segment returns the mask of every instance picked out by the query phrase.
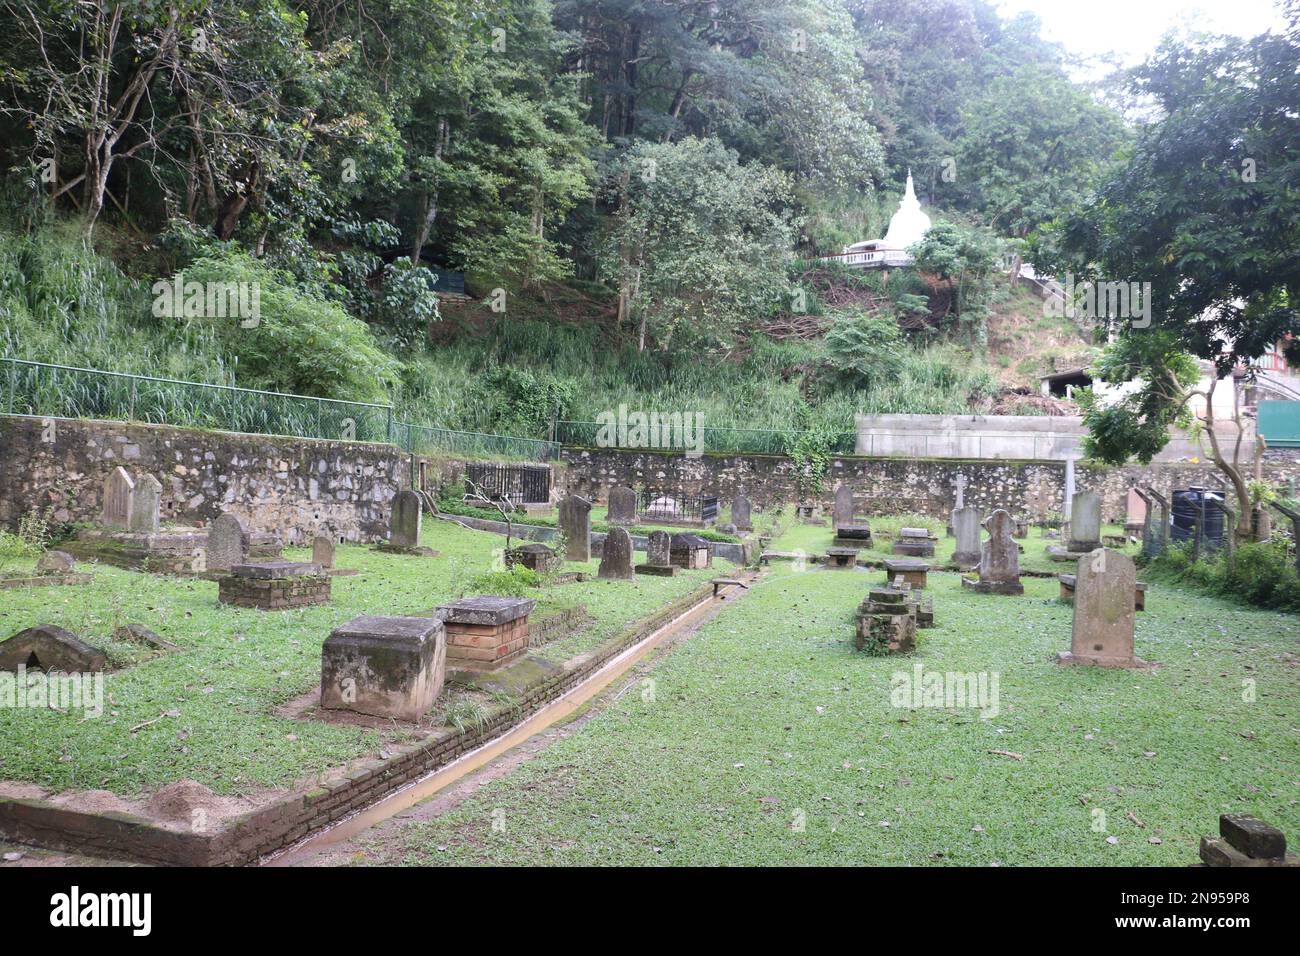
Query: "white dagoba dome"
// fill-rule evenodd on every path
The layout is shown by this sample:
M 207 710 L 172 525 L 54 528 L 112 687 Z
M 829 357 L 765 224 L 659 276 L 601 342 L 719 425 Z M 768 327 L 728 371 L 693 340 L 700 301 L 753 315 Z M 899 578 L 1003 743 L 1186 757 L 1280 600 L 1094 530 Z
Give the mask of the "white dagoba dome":
M 884 247 L 892 249 L 906 249 L 922 239 L 931 226 L 931 218 L 921 210 L 920 204 L 915 194 L 912 176 L 909 170 L 906 182 L 905 194 L 891 220 L 883 242 Z

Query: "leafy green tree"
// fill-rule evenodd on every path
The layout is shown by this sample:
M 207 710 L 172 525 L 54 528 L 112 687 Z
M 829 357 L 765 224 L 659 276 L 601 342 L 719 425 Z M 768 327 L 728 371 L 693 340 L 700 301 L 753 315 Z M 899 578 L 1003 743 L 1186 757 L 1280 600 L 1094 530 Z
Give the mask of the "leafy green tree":
M 786 211 L 790 196 L 788 175 L 758 162 L 742 167 L 735 153 L 716 140 L 689 138 L 667 144 L 637 143 L 612 166 L 605 186 L 617 211 L 603 246 L 601 264 L 604 275 L 616 283 L 620 291 L 619 321 L 630 320 L 637 326 L 639 350 L 652 341 L 662 348 L 725 345 L 747 317 L 773 308 L 785 287 L 784 274 L 794 233 Z
M 1103 319 L 1116 338 L 1102 370 L 1104 380 L 1135 390 L 1119 400 L 1097 403 L 1089 410 L 1090 452 L 1106 462 L 1147 461 L 1167 442 L 1168 429 L 1195 398 L 1212 399 L 1217 378 L 1207 390 L 1196 387 L 1187 356 L 1211 362 L 1217 377 L 1246 368 L 1275 343 L 1284 343 L 1288 360 L 1300 365 L 1300 255 L 1300 220 L 1294 213 L 1300 185 L 1300 120 L 1293 105 L 1300 101 L 1300 30 L 1286 36 L 1266 35 L 1247 41 L 1222 39 L 1168 47 L 1134 74 L 1135 87 L 1158 104 L 1162 114 L 1142 129 L 1129 156 L 1082 207 L 1066 218 L 1039 250 L 1043 265 L 1060 275 L 1072 271 L 1077 281 L 1147 284 L 1142 320 L 1112 315 Z M 1233 484 L 1242 516 L 1251 513 L 1249 491 L 1238 452 L 1220 447 L 1211 400 L 1199 415 L 1215 462 Z M 1290 8 L 1294 28 L 1300 8 Z
M 923 239 L 911 248 L 917 270 L 934 274 L 949 290 L 945 314 L 953 313 L 983 341 L 993 275 L 998 263 L 999 250 L 996 238 L 985 230 L 949 222 L 938 222 L 930 228 Z
M 842 314 L 826 334 L 823 341 L 826 355 L 825 364 L 838 379 L 852 386 L 869 390 L 878 385 L 895 380 L 902 369 L 903 355 L 906 344 L 893 316 L 867 313 Z

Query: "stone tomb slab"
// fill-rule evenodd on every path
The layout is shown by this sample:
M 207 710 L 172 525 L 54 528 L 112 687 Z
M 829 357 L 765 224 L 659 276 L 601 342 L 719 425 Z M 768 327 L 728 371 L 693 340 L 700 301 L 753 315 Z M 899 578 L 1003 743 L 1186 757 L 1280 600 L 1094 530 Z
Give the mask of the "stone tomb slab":
M 463 598 L 440 606 L 436 612 L 445 625 L 447 636 L 447 660 L 450 667 L 466 670 L 489 670 L 504 666 L 524 655 L 529 645 L 528 617 L 536 605 L 536 600 L 494 596 L 478 596 Z
M 541 574 L 548 573 L 558 568 L 560 564 L 560 558 L 553 548 L 539 542 L 529 542 L 512 549 L 506 554 L 507 564 L 511 566 L 519 565 Z
M 892 585 L 896 578 L 901 576 L 904 582 L 912 588 L 920 590 L 926 588 L 928 584 L 928 573 L 931 569 L 931 564 L 920 560 L 896 559 L 887 559 L 883 562 L 886 572 L 886 585 Z
M 911 601 L 909 592 L 891 587 L 870 589 L 867 597 L 858 608 L 854 640 L 854 650 L 872 656 L 882 656 L 911 653 L 915 648 L 917 623 L 916 616 L 916 605 Z
M 447 637 L 444 622 L 436 618 L 364 615 L 353 619 L 330 633 L 322 648 L 321 707 L 348 711 L 417 722 L 431 707 L 441 692 L 446 672 Z
M 861 549 L 870 549 L 872 545 L 872 534 L 870 526 L 865 522 L 841 525 L 837 526 L 833 543 L 837 547 L 855 547 Z
M 1077 576 L 1072 574 L 1058 574 L 1060 589 L 1059 600 L 1072 604 L 1074 599 Z M 1139 581 L 1135 583 L 1135 611 L 1145 611 L 1145 596 L 1147 589 L 1147 584 Z
M 859 549 L 850 547 L 833 547 L 827 549 L 822 566 L 826 568 L 851 570 L 856 569 Z
M 713 553 L 713 546 L 711 542 L 699 535 L 687 533 L 673 534 L 670 539 L 670 564 L 685 569 L 703 569 L 712 567 Z
M 331 594 L 330 583 L 331 579 L 317 564 L 279 560 L 256 564 L 240 564 L 232 567 L 230 574 L 220 577 L 218 599 L 221 603 L 264 610 L 285 610 L 329 603 Z
M 46 672 L 81 673 L 103 671 L 108 664 L 104 653 L 84 643 L 74 634 L 56 625 L 38 625 L 19 632 L 0 644 L 0 671 L 16 672 L 21 665 L 28 671 L 39 670 Z
M 930 535 L 928 529 L 920 528 L 902 528 L 890 549 L 893 554 L 915 557 L 933 557 L 935 553 L 935 541 Z

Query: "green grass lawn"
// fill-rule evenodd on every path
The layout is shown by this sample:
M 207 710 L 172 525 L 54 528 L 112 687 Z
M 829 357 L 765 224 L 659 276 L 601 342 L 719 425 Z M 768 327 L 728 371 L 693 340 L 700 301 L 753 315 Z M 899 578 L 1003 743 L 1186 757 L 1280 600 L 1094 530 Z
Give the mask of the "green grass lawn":
M 945 524 L 942 520 L 916 515 L 869 518 L 873 534 L 872 548 L 860 551 L 860 559 L 877 561 L 896 556 L 891 553 L 890 548 L 901 527 L 925 527 L 938 536 L 934 561 L 938 564 L 949 562 L 956 548 L 956 538 L 945 536 Z M 828 519 L 826 525 L 801 524 L 787 518 L 779 534 L 770 545 L 771 550 L 790 551 L 802 550 L 811 556 L 823 555 L 832 544 L 834 535 Z M 1024 550 L 1020 557 L 1020 565 L 1023 570 L 1057 573 L 1074 573 L 1074 563 L 1053 562 L 1047 555 L 1047 546 L 1064 546 L 1060 539 L 1043 537 L 1043 528 L 1031 527 L 1027 538 L 1017 540 Z M 1103 534 L 1123 534 L 1123 525 L 1103 525 Z M 1140 544 L 1131 544 L 1120 550 L 1133 558 L 1140 553 Z M 982 533 L 982 540 L 987 540 L 987 533 Z
M 396 837 L 358 840 L 351 862 L 424 864 L 650 864 L 1186 865 L 1195 862 L 1199 836 L 1216 833 L 1220 812 L 1248 811 L 1292 834 L 1300 830 L 1300 747 L 1297 736 L 1300 618 L 1248 609 L 1186 591 L 1154 585 L 1137 623 L 1137 653 L 1162 665 L 1152 672 L 1057 666 L 1050 658 L 1069 646 L 1072 609 L 1058 602 L 1055 580 L 1027 579 L 1023 598 L 962 592 L 956 574 L 931 575 L 938 628 L 922 631 L 914 657 L 870 658 L 849 651 L 854 607 L 881 572 L 795 571 L 780 562 L 754 588 L 687 641 L 661 657 L 651 672 L 654 694 L 635 688 L 504 779 L 486 783 L 455 809 L 429 821 L 403 821 Z M 892 707 L 891 675 L 918 665 L 935 672 L 997 672 L 999 713 L 988 720 L 972 709 Z
M 77 565 L 96 574 L 93 584 L 0 591 L 0 640 L 36 623 L 58 624 L 108 653 L 114 670 L 105 679 L 105 713 L 84 721 L 81 712 L 0 708 L 0 779 L 35 783 L 50 790 L 105 789 L 133 797 L 182 778 L 191 778 L 222 794 L 244 794 L 266 787 L 283 786 L 380 749 L 384 736 L 374 731 L 278 717 L 273 711 L 319 684 L 321 644 L 334 627 L 360 614 L 421 614 L 469 590 L 471 579 L 492 569 L 494 550 L 503 546 L 504 538 L 439 521 L 425 522 L 423 543 L 442 552 L 437 559 L 382 554 L 360 546 L 339 546 L 336 565 L 361 570 L 360 576 L 333 578 L 331 605 L 276 613 L 219 605 L 216 582 L 148 575 L 105 566 Z M 595 646 L 601 639 L 651 613 L 720 571 L 685 572 L 673 578 L 639 577 L 633 583 L 594 580 L 598 562 L 565 564 L 566 570 L 591 570 L 592 581 L 530 590 L 540 609 L 585 604 L 596 621 L 577 635 L 538 650 L 561 660 Z M 143 623 L 184 651 L 157 657 L 138 646 L 108 640 L 115 628 L 126 623 Z M 132 728 L 166 712 L 179 712 L 133 732 Z M 286 557 L 309 560 L 309 551 L 289 550 Z M 15 571 L 31 563 L 14 561 L 5 570 Z

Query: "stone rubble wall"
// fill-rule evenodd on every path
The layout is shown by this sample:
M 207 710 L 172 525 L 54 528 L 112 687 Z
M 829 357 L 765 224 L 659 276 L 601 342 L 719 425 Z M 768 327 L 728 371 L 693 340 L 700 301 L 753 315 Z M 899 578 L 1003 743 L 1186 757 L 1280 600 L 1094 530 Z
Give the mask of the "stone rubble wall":
M 1065 461 L 869 458 L 847 457 L 831 459 L 820 495 L 815 498 L 829 511 L 833 505 L 835 488 L 843 481 L 853 486 L 857 512 L 874 516 L 908 512 L 946 519 L 954 505 L 956 475 L 966 476 L 965 503 L 987 511 L 1002 507 L 1016 516 L 1039 518 L 1050 512 L 1062 513 L 1064 505 Z M 621 485 L 719 495 L 722 506 L 743 491 L 759 508 L 800 501 L 797 467 L 791 459 L 777 456 L 705 454 L 694 458 L 657 452 L 567 448 L 561 453 L 566 467 L 556 474 L 564 491 L 603 500 L 611 487 Z M 1118 522 L 1124 520 L 1128 489 L 1135 483 L 1154 486 L 1163 493 L 1194 486 L 1218 488 L 1211 476 L 1220 474 L 1211 462 L 1173 462 L 1115 467 L 1076 465 L 1076 488 L 1095 491 L 1102 497 L 1104 520 Z M 1269 451 L 1263 465 L 1264 478 L 1275 482 L 1300 481 L 1300 449 Z
M 103 484 L 110 471 L 120 465 L 133 473 L 151 473 L 162 483 L 162 522 L 185 525 L 208 524 L 225 511 L 237 515 L 251 532 L 272 532 L 289 544 L 307 544 L 317 533 L 360 543 L 385 540 L 392 498 L 410 482 L 409 456 L 393 445 L 230 433 L 108 421 L 54 420 L 52 443 L 40 418 L 0 415 L 0 527 L 13 530 L 26 512 L 50 508 L 53 521 L 95 523 L 99 517 Z

